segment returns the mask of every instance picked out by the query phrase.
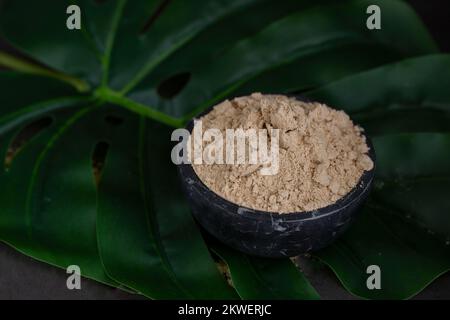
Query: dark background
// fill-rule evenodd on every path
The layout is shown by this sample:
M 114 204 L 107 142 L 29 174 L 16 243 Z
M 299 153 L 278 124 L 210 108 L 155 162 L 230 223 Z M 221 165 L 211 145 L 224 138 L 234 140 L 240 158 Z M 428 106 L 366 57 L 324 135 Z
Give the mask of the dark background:
M 450 0 L 409 0 L 408 2 L 413 6 L 424 22 L 439 45 L 442 51 L 450 52 Z
M 40 262 L 23 255 L 4 244 L 0 244 L 0 299 L 142 299 L 141 296 L 130 294 L 123 291 L 102 285 L 94 281 L 83 278 L 81 283 L 82 289 L 70 291 L 66 287 L 66 273 L 62 270 Z M 442 51 L 450 52 L 450 0 L 411 0 L 409 1 L 421 17 L 440 47 Z M 355 298 L 343 289 L 334 275 L 327 268 L 318 266 L 307 259 L 302 258 L 301 263 L 303 270 L 313 285 L 324 299 L 350 299 Z M 450 272 L 439 278 L 416 297 L 420 299 L 450 299 Z M 0 50 L 12 51 L 0 38 Z

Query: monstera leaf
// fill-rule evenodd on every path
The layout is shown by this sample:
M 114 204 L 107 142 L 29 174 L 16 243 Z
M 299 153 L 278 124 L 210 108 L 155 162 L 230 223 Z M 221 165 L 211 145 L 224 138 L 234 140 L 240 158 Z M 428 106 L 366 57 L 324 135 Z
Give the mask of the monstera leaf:
M 213 251 L 222 259 L 225 261 L 229 269 L 230 277 L 233 284 L 240 296 L 245 299 L 270 299 L 274 300 L 291 299 L 318 299 L 320 298 L 317 292 L 301 274 L 294 264 L 288 259 L 266 259 L 258 257 L 252 257 L 234 250 L 218 243 L 210 239 L 208 242 Z
M 377 175 L 374 189 L 361 217 L 343 238 L 328 248 L 316 254 L 323 261 L 331 266 L 346 287 L 357 295 L 368 298 L 408 298 L 421 290 L 429 283 L 450 268 L 450 203 L 447 198 L 450 191 L 450 92 L 446 89 L 450 80 L 450 55 L 437 55 L 412 59 L 379 68 L 338 81 L 308 94 L 311 99 L 318 99 L 345 109 L 366 128 L 370 135 L 375 136 L 374 145 L 377 156 Z M 367 269 L 371 265 L 378 265 L 382 273 L 382 290 L 369 290 L 366 285 Z
M 450 134 L 428 133 L 404 134 L 382 136 L 374 140 L 379 157 L 379 174 L 372 197 L 363 211 L 361 217 L 345 236 L 330 247 L 316 254 L 320 259 L 331 266 L 346 287 L 356 295 L 368 298 L 401 299 L 410 297 L 421 290 L 433 280 L 450 269 L 450 221 L 448 213 L 450 208 L 448 197 L 450 190 L 449 175 L 450 167 L 448 163 L 450 146 Z M 378 265 L 381 271 L 381 290 L 369 290 L 366 285 L 367 269 L 371 265 Z
M 413 133 L 423 131 L 446 132 L 448 99 L 443 88 L 448 72 L 448 57 L 439 55 L 409 60 L 384 67 L 379 66 L 426 54 L 435 54 L 437 49 L 421 22 L 406 3 L 389 0 L 304 1 L 238 0 L 147 1 L 134 0 L 76 1 L 81 10 L 81 30 L 67 30 L 66 9 L 74 1 L 2 1 L 0 11 L 0 32 L 14 48 L 13 52 L 0 52 L 0 65 L 11 70 L 0 72 L 0 147 L 3 166 L 0 172 L 0 239 L 27 255 L 59 267 L 79 265 L 83 275 L 112 286 L 128 288 L 151 298 L 318 298 L 317 293 L 289 260 L 256 259 L 204 241 L 180 192 L 175 169 L 170 160 L 170 132 L 200 111 L 227 96 L 255 91 L 276 92 L 303 91 L 329 85 L 311 92 L 311 96 L 349 110 L 372 134 L 408 132 L 412 135 L 376 139 L 377 151 L 388 145 L 386 152 L 380 151 L 380 168 L 384 172 L 363 217 L 346 236 L 371 258 L 380 252 L 387 262 L 373 260 L 395 276 L 406 264 L 431 259 L 427 268 L 407 287 L 402 287 L 402 278 L 398 278 L 392 288 L 378 294 L 364 291 L 361 269 L 354 270 L 350 257 L 337 254 L 341 242 L 318 255 L 334 269 L 347 287 L 357 295 L 372 297 L 406 297 L 416 292 L 445 269 L 445 245 L 428 250 L 449 232 L 439 220 L 441 205 L 431 202 L 438 193 L 425 192 L 427 187 L 414 179 L 445 173 L 445 162 L 428 172 L 416 168 L 432 164 L 420 158 L 420 146 L 426 147 L 424 136 L 436 140 L 432 150 L 437 157 L 447 138 L 436 133 L 428 136 Z M 389 244 L 389 228 L 395 228 L 408 244 L 414 233 L 421 236 L 413 243 L 421 248 L 404 252 L 404 264 L 388 258 L 404 247 L 401 242 Z M 365 26 L 366 8 L 373 3 L 379 5 L 383 13 L 383 30 L 370 31 Z M 228 265 L 233 285 L 229 285 L 217 269 L 210 250 Z M 387 228 L 373 227 L 380 232 L 372 239 L 365 229 L 379 212 Z M 407 206 L 408 192 L 427 197 L 421 205 Z M 408 162 L 401 162 L 401 148 L 409 152 L 410 170 L 396 170 Z M 405 212 L 411 217 L 404 225 L 394 219 Z M 416 231 L 424 226 L 437 234 L 431 235 Z M 404 124 L 397 123 L 406 113 L 413 116 Z M 376 238 L 386 240 L 365 251 Z M 425 73 L 433 76 L 434 83 L 419 77 Z M 352 249 L 364 259 L 363 253 Z
M 378 68 L 346 78 L 305 94 L 311 99 L 316 99 L 324 101 L 338 108 L 345 109 L 356 122 L 360 123 L 371 136 L 395 133 L 430 132 L 445 132 L 450 131 L 449 113 L 450 109 L 450 93 L 446 89 L 450 79 L 450 57 L 446 55 L 433 55 L 403 61 Z
M 309 87 L 385 62 L 436 51 L 435 45 L 412 10 L 404 3 L 396 1 L 375 1 L 383 9 L 383 29 L 372 32 L 365 27 L 365 10 L 373 1 L 320 1 L 313 4 L 309 1 L 288 0 L 283 2 L 248 0 L 207 0 L 162 2 L 158 1 L 78 1 L 84 18 L 81 31 L 68 30 L 65 26 L 67 1 L 43 2 L 10 1 L 5 4 L 1 18 L 4 35 L 17 47 L 52 68 L 75 77 L 82 78 L 100 100 L 116 103 L 146 116 L 177 126 L 207 106 L 221 99 L 258 75 L 288 64 L 294 63 L 301 76 L 296 75 L 295 88 Z M 22 26 L 24 20 L 32 27 L 33 33 Z M 286 83 L 293 75 L 278 75 Z M 415 37 L 404 37 L 405 33 L 413 33 Z M 343 65 L 335 58 L 348 61 Z

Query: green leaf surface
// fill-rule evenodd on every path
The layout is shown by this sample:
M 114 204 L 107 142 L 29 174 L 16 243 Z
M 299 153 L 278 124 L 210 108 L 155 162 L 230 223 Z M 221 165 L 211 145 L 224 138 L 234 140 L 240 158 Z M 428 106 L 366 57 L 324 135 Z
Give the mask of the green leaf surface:
M 108 274 L 113 278 L 152 298 L 217 299 L 228 299 L 237 297 L 234 291 L 221 277 L 212 260 L 182 196 L 175 168 L 170 159 L 170 129 L 151 122 L 143 118 L 133 117 L 126 120 L 121 131 L 111 137 L 110 146 L 102 176 L 98 197 L 98 239 L 103 263 Z
M 399 61 L 404 59 L 437 52 L 436 46 L 414 11 L 405 2 L 388 0 L 302 1 L 241 0 L 145 1 L 123 0 L 35 1 L 16 0 L 3 2 L 0 10 L 0 32 L 14 47 L 30 57 L 31 62 L 0 52 L 0 65 L 27 74 L 0 72 L 0 165 L 0 238 L 27 255 L 63 268 L 73 264 L 79 265 L 84 276 L 112 285 L 130 288 L 151 298 L 258 298 L 315 299 L 319 296 L 289 260 L 271 260 L 249 257 L 227 248 L 214 248 L 230 268 L 236 291 L 221 277 L 183 198 L 170 157 L 170 126 L 177 127 L 201 110 L 230 95 L 255 91 L 276 92 L 299 92 L 320 87 L 307 95 L 346 110 L 373 135 L 404 132 L 447 132 L 449 127 L 448 103 L 449 57 L 443 54 Z M 449 219 L 442 212 L 448 211 L 448 136 L 444 134 L 382 136 L 374 141 L 380 161 L 375 191 L 361 218 L 342 240 L 317 255 L 332 267 L 349 290 L 358 295 L 371 298 L 402 298 L 411 296 L 448 268 Z M 383 291 L 369 291 L 364 287 L 366 263 L 379 263 L 383 271 Z M 370 31 L 365 27 L 366 7 L 371 4 L 379 4 L 383 13 L 383 30 Z M 68 30 L 66 9 L 69 4 L 80 5 L 82 17 L 82 30 Z
M 216 241 L 209 241 L 210 245 L 212 249 L 227 265 L 230 271 L 231 279 L 233 284 L 242 299 L 270 299 L 274 300 L 297 299 L 320 299 L 319 295 L 304 276 L 298 269 L 290 259 L 268 259 L 250 256 L 239 252 L 220 244 Z
M 72 265 L 80 266 L 82 275 L 115 286 L 124 285 L 153 298 L 233 298 L 237 295 L 219 274 L 179 191 L 175 168 L 170 161 L 170 130 L 165 126 L 152 124 L 149 130 L 140 129 L 140 117 L 120 107 L 94 104 L 86 98 L 52 97 L 60 92 L 74 92 L 58 82 L 30 76 L 0 73 L 0 83 L 7 82 L 9 91 L 1 97 L 2 113 L 0 117 L 0 145 L 2 164 L 0 175 L 0 239 L 28 255 L 62 268 Z M 93 166 L 93 155 L 98 144 L 103 142 L 111 144 L 102 178 L 107 184 L 98 191 Z M 15 140 L 31 125 L 47 118 L 51 118 L 51 124 L 27 138 L 5 165 Z M 23 84 L 29 87 L 29 95 L 20 95 Z
M 88 31 L 84 27 L 80 32 L 69 30 L 66 26 L 66 20 L 69 16 L 66 12 L 66 8 L 74 2 L 72 1 L 5 1 L 2 5 L 0 15 L 1 33 L 20 49 L 37 60 L 52 68 L 76 77 L 81 77 L 93 83 L 98 83 L 98 76 L 101 72 L 98 56 L 91 43 Z M 85 4 L 90 3 L 94 1 L 86 1 Z M 81 13 L 86 14 L 87 10 Z
M 0 82 L 7 81 L 9 90 L 1 96 L 2 113 L 0 118 L 1 156 L 0 184 L 1 192 L 0 239 L 32 257 L 63 268 L 73 265 L 79 265 L 84 275 L 109 284 L 117 284 L 106 276 L 101 265 L 96 245 L 95 226 L 96 213 L 95 206 L 95 187 L 93 181 L 90 158 L 91 148 L 88 130 L 83 130 L 77 135 L 71 137 L 67 130 L 89 109 L 89 102 L 62 97 L 58 99 L 42 100 L 59 92 L 69 91 L 53 80 L 44 80 L 40 78 L 5 74 L 1 73 Z M 5 164 L 11 144 L 24 128 L 40 119 L 49 117 L 53 120 L 50 126 L 39 132 L 18 150 L 11 163 Z M 24 84 L 30 87 L 29 95 L 20 95 Z M 77 142 L 75 146 L 61 141 L 61 136 Z
M 436 46 L 416 15 L 408 5 L 400 1 L 376 0 L 347 0 L 339 3 L 324 0 L 313 3 L 308 1 L 230 0 L 168 1 L 99 1 L 82 0 L 78 1 L 82 14 L 82 30 L 70 30 L 65 27 L 66 17 L 65 10 L 70 1 L 47 4 L 17 0 L 6 2 L 0 14 L 0 30 L 13 45 L 49 67 L 90 83 L 92 87 L 109 87 L 108 90 L 97 90 L 99 98 L 121 105 L 141 114 L 176 126 L 210 105 L 224 98 L 250 80 L 256 80 L 245 87 L 245 91 L 268 90 L 266 83 L 275 77 L 280 80 L 273 90 L 301 90 L 388 62 L 407 57 L 436 52 Z M 365 27 L 366 7 L 371 4 L 379 4 L 383 13 L 383 28 L 374 32 Z M 180 87 L 168 96 L 161 89 L 167 81 Z M 22 27 L 22 20 L 33 27 L 33 33 Z M 181 74 L 186 79 L 177 84 L 176 80 Z M 405 32 L 414 33 L 414 37 L 404 37 Z M 258 77 L 261 73 L 264 78 L 258 83 Z M 175 119 L 166 121 L 167 116 Z
M 450 92 L 447 87 L 450 82 L 450 55 L 442 54 L 409 59 L 350 76 L 305 94 L 309 99 L 322 101 L 334 107 L 347 111 L 355 121 L 362 125 L 370 135 L 376 135 L 406 132 L 445 132 L 450 131 Z
M 377 178 L 371 198 L 357 221 L 343 237 L 331 246 L 315 254 L 319 258 L 333 269 L 346 288 L 356 295 L 367 298 L 384 299 L 404 299 L 413 296 L 440 275 L 450 270 L 450 221 L 449 217 L 450 205 L 448 198 L 450 191 L 449 175 L 450 171 L 450 134 L 427 133 L 388 135 L 374 139 L 374 144 L 377 154 Z M 369 290 L 366 285 L 366 281 L 369 276 L 365 271 L 369 265 L 378 265 L 381 270 L 381 290 Z
M 385 23 L 382 32 L 372 33 L 365 26 L 365 19 L 360 18 L 371 1 L 357 1 L 344 1 L 338 4 L 317 6 L 293 13 L 272 23 L 253 35 L 239 41 L 211 59 L 203 59 L 202 64 L 199 68 L 192 70 L 189 65 L 184 66 L 184 71 L 191 71 L 191 79 L 184 89 L 173 99 L 169 101 L 158 99 L 148 91 L 152 84 L 144 80 L 131 94 L 132 98 L 138 101 L 154 101 L 152 105 L 176 117 L 191 116 L 227 96 L 246 82 L 267 70 L 298 60 L 304 67 L 312 60 L 315 64 L 308 65 L 305 75 L 299 67 L 299 77 L 303 78 L 303 86 L 317 83 L 317 75 L 325 70 L 321 66 L 331 60 L 337 65 L 340 63 L 335 61 L 335 55 L 342 55 L 342 46 L 353 46 L 353 53 L 346 58 L 364 54 L 369 44 L 375 49 L 371 57 L 383 52 L 385 59 L 392 57 L 405 57 L 436 52 L 436 47 L 410 8 L 401 2 L 393 1 L 380 1 L 376 2 L 383 8 Z M 412 28 L 418 33 L 413 41 L 405 40 L 403 28 Z M 375 64 L 376 59 L 360 63 L 369 68 Z M 316 72 L 308 72 L 308 68 L 317 68 Z M 348 72 L 352 72 L 356 67 L 351 66 Z M 257 86 L 252 90 L 260 90 Z
M 362 71 L 364 71 L 394 61 L 402 59 L 402 54 L 373 43 L 359 44 L 350 43 L 340 45 L 323 51 L 319 53 L 306 56 L 291 63 L 286 63 L 264 72 L 255 78 L 250 80 L 241 87 L 237 89 L 236 95 L 246 95 L 253 92 L 256 87 L 258 91 L 269 93 L 273 92 L 278 93 L 301 93 L 321 85 L 329 83 Z

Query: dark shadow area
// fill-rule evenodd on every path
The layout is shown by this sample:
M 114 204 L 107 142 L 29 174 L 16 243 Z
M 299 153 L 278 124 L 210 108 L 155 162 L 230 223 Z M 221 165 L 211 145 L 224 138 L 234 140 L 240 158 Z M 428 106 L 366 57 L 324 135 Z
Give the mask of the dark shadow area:
M 446 52 L 450 52 L 450 0 L 409 0 L 409 2 L 414 8 L 421 18 L 438 44 L 441 50 Z

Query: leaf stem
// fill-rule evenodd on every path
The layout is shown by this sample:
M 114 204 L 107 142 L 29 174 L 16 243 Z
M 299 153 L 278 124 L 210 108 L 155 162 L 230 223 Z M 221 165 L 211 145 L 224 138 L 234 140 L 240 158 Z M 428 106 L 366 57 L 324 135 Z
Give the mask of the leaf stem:
M 80 92 L 86 92 L 90 90 L 90 87 L 88 83 L 82 80 L 75 77 L 40 66 L 0 51 L 0 65 L 20 72 L 51 77 L 67 83 L 71 85 L 76 88 Z
M 183 123 L 182 119 L 175 118 L 168 115 L 162 112 L 156 110 L 151 107 L 132 100 L 124 96 L 118 92 L 114 91 L 107 87 L 100 87 L 93 93 L 99 100 L 111 103 L 117 104 L 129 110 L 144 116 L 158 121 L 173 127 L 181 127 Z

